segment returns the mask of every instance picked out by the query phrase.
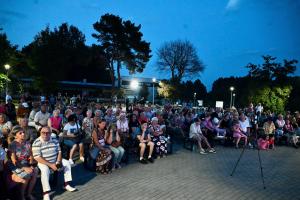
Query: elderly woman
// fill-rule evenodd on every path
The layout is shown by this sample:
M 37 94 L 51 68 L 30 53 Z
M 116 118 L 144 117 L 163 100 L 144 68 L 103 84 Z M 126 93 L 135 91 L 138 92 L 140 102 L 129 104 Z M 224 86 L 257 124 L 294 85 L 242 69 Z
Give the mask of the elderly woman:
M 85 137 L 87 138 L 91 138 L 92 132 L 94 128 L 94 125 L 92 115 L 92 110 L 87 110 L 86 112 L 86 116 L 83 120 L 82 128 L 85 133 Z
M 1 113 L 0 114 L 0 137 L 3 136 L 7 136 L 10 131 L 12 128 L 12 123 L 9 121 L 7 121 L 7 116 L 5 114 Z
M 167 154 L 167 139 L 164 135 L 164 133 L 161 127 L 158 123 L 158 119 L 157 117 L 153 117 L 151 121 L 150 130 L 151 133 L 153 137 L 152 140 L 154 142 L 155 146 L 155 150 L 158 157 L 158 158 L 163 157 L 165 157 Z
M 48 119 L 48 126 L 51 127 L 51 131 L 52 131 L 51 137 L 56 138 L 57 138 L 57 135 L 58 137 L 62 129 L 62 117 L 58 116 L 60 115 L 60 111 L 59 109 L 55 109 L 53 112 L 53 116 Z
M 102 116 L 103 114 L 101 110 L 97 109 L 96 111 L 95 109 L 93 120 L 93 127 L 97 127 L 99 122 L 100 120 L 101 122 Z
M 25 180 L 22 184 L 20 192 L 21 194 L 21 198 L 25 200 L 25 193 L 27 197 L 27 198 L 32 200 L 35 199 L 32 195 L 32 191 L 35 185 L 38 172 L 37 168 L 33 167 L 34 161 L 32 154 L 31 147 L 30 143 L 25 139 L 25 134 L 23 130 L 20 126 L 16 126 L 12 128 L 11 134 L 14 138 L 14 140 L 9 146 L 9 152 L 11 164 L 11 170 L 20 178 Z

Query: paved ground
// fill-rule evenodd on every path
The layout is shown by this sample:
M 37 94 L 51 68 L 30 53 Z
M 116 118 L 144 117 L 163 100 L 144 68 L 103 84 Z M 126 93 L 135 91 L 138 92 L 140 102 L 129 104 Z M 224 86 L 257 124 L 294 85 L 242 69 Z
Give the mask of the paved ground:
M 225 148 L 221 146 L 216 146 L 217 154 L 201 155 L 198 153 L 182 149 L 178 150 L 166 158 L 157 160 L 154 164 L 143 165 L 138 163 L 133 163 L 126 166 L 119 170 L 115 171 L 110 175 L 99 175 L 84 170 L 81 165 L 75 167 L 73 171 L 77 192 L 71 193 L 60 190 L 53 195 L 55 199 L 73 200 L 80 199 L 99 199 L 103 200 L 114 199 L 128 199 L 132 200 L 163 199 L 167 200 L 176 199 L 211 199 L 215 200 L 234 199 L 272 199 L 285 200 L 300 199 L 300 149 L 296 149 L 289 147 L 279 147 L 275 150 L 265 151 L 261 152 L 261 156 L 264 173 L 266 188 L 264 191 L 260 172 L 258 156 L 256 150 L 247 149 L 242 158 L 233 177 L 230 174 L 241 151 L 231 148 Z

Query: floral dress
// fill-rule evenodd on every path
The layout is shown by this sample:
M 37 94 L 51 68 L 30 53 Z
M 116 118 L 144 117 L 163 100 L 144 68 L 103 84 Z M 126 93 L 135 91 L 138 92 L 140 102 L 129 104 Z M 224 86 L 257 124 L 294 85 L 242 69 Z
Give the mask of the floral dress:
M 152 141 L 154 142 L 155 146 L 155 151 L 157 155 L 158 156 L 162 156 L 167 154 L 167 138 L 163 135 L 161 135 L 155 136 L 155 133 L 152 137 Z M 154 131 L 154 133 L 157 132 L 161 131 L 160 125 L 154 126 L 150 125 L 150 129 L 152 127 Z

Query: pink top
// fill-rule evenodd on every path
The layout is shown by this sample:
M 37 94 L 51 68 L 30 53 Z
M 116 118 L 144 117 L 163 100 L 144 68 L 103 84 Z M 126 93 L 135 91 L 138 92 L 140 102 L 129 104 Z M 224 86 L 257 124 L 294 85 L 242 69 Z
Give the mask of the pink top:
M 58 116 L 59 117 L 52 117 L 50 118 L 52 127 L 59 130 L 61 129 L 61 126 L 62 118 Z

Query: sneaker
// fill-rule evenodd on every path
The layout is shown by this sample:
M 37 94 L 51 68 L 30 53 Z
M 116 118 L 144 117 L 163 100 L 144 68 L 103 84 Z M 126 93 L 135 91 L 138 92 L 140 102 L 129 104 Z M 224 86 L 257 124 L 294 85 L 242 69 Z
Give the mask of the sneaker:
M 154 163 L 154 159 L 151 157 L 149 159 L 148 157 L 148 161 L 151 163 Z
M 77 189 L 69 185 L 67 185 L 66 187 L 65 185 L 65 190 L 70 191 L 68 192 L 73 192 L 77 190 Z
M 139 161 L 139 162 L 143 164 L 147 164 L 148 163 L 147 160 L 145 160 L 144 158 Z
M 216 152 L 213 148 L 208 151 L 210 153 L 216 153 Z
M 69 159 L 69 162 L 71 166 L 74 165 L 74 161 L 71 159 Z
M 118 163 L 116 163 L 115 166 L 116 169 L 118 169 L 122 168 L 120 164 Z
M 80 157 L 80 159 L 83 163 L 84 161 L 84 157 Z
M 204 149 L 201 149 L 200 152 L 200 154 L 204 154 L 202 155 L 207 154 Z
M 43 200 L 50 200 L 50 195 L 48 193 L 46 194 L 43 195 Z

